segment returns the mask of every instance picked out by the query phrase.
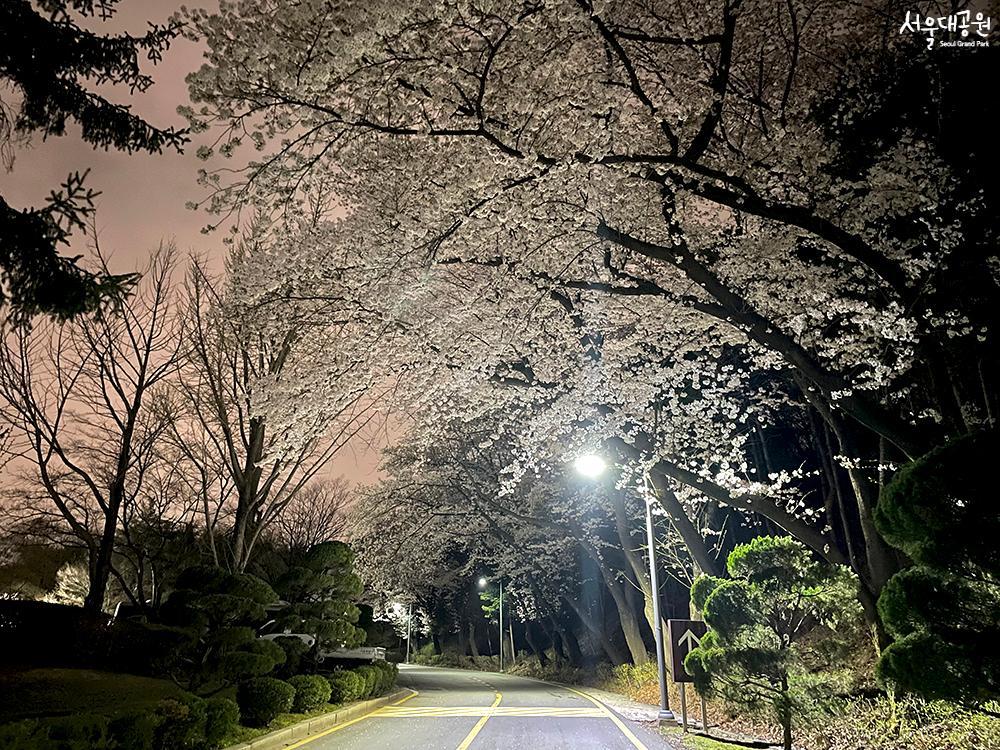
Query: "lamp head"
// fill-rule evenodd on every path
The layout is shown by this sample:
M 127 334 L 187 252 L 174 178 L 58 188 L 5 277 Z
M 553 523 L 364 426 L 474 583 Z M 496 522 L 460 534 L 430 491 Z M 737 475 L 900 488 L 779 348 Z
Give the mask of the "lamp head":
M 479 588 L 485 588 L 487 584 L 487 579 L 484 577 L 480 577 L 478 580 L 478 584 Z
M 601 475 L 606 470 L 606 462 L 600 456 L 593 454 L 584 454 L 577 457 L 574 463 L 574 467 L 577 473 L 587 478 L 594 479 Z

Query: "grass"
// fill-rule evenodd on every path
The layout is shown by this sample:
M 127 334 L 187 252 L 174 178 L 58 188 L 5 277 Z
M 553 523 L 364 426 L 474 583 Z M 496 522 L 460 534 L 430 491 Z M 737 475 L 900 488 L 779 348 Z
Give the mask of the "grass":
M 313 710 L 303 713 L 289 713 L 279 714 L 277 718 L 266 727 L 253 728 L 241 726 L 232 733 L 226 736 L 222 743 L 224 747 L 242 742 L 248 742 L 259 737 L 305 720 L 328 714 L 341 708 L 341 704 L 325 704 Z
M 713 739 L 708 737 L 690 733 L 684 733 L 680 727 L 661 727 L 660 731 L 663 735 L 675 740 L 680 741 L 681 746 L 687 750 L 748 750 L 745 746 L 738 745 Z
M 184 696 L 184 691 L 169 681 L 133 675 L 82 669 L 41 668 L 25 670 L 0 670 L 0 723 L 19 719 L 87 713 L 113 715 L 126 711 L 154 707 L 160 700 Z

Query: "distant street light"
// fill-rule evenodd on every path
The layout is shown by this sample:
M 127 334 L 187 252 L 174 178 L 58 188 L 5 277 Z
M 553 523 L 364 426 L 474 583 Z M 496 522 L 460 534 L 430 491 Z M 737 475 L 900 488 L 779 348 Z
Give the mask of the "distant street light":
M 672 721 L 676 718 L 669 707 L 669 700 L 667 692 L 664 645 L 660 610 L 658 573 L 655 558 L 655 543 L 651 500 L 646 497 L 646 522 L 647 542 L 650 570 L 650 582 L 652 601 L 655 646 L 657 654 L 658 677 L 660 694 L 660 707 L 658 719 Z M 574 465 L 578 474 L 590 479 L 596 479 L 606 470 L 607 464 L 600 456 L 592 454 L 582 454 L 576 458 Z
M 498 623 L 499 627 L 499 671 L 503 673 L 503 650 L 504 646 L 503 613 L 503 586 L 502 579 L 499 579 L 499 619 Z M 510 636 L 512 652 L 512 659 L 516 655 L 515 649 L 512 625 L 511 622 L 510 629 Z M 484 577 L 480 577 L 478 581 L 478 585 L 480 589 L 485 589 L 488 584 L 488 580 Z

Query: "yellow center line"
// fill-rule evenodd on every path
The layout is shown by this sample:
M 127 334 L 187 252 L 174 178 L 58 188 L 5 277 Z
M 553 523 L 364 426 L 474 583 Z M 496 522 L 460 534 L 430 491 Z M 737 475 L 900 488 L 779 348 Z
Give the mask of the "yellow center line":
M 567 686 L 562 686 L 567 690 L 584 698 L 591 702 L 605 716 L 612 721 L 623 734 L 633 745 L 638 750 L 648 750 L 645 746 L 617 716 L 603 704 L 589 695 L 583 692 Z
M 467 750 L 475 738 L 482 729 L 489 718 L 489 713 L 483 715 L 458 747 L 457 750 Z M 496 692 L 494 701 L 490 708 L 495 709 L 500 703 L 502 696 L 501 692 Z
M 295 750 L 315 740 L 341 730 L 378 714 L 381 709 L 376 710 L 308 737 L 284 748 L 284 750 Z M 391 704 L 393 706 L 399 705 L 419 695 L 418 691 L 407 688 L 411 690 L 411 694 Z
M 495 707 L 476 706 L 448 706 L 392 707 L 381 708 L 376 714 L 378 718 L 456 717 L 506 717 L 510 716 L 606 718 L 605 714 L 592 708 L 582 707 L 499 706 Z

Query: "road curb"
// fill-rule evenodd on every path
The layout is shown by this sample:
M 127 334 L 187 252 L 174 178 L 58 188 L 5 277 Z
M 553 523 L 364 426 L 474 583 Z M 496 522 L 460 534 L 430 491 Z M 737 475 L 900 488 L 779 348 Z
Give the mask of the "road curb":
M 405 697 L 412 691 L 400 689 L 385 696 L 348 705 L 325 714 L 307 719 L 246 742 L 228 746 L 223 750 L 279 750 L 290 744 L 303 740 L 313 735 L 362 717 L 390 703 Z

